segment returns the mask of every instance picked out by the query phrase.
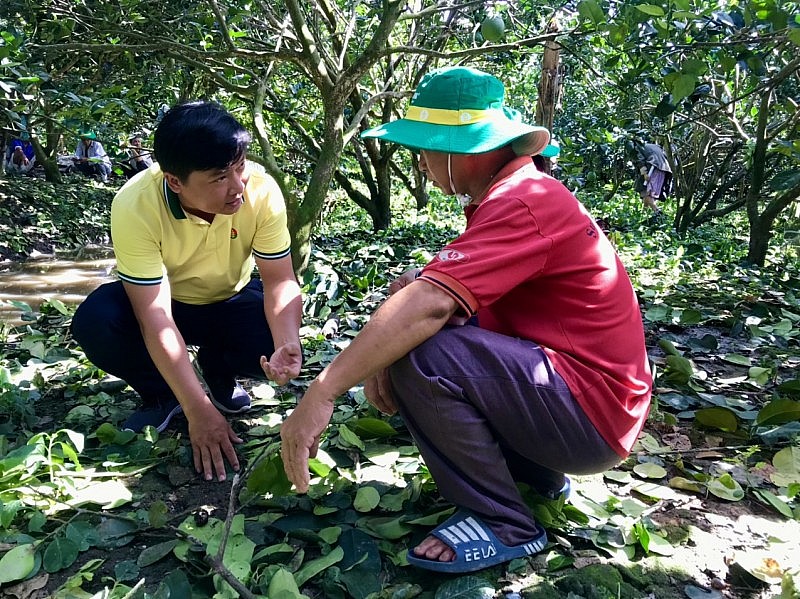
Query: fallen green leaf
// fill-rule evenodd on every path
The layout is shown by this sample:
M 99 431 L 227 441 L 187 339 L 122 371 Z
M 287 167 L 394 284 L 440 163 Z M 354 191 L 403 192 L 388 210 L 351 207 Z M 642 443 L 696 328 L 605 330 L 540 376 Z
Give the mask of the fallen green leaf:
M 659 479 L 664 477 L 667 475 L 667 471 L 660 465 L 652 463 L 642 463 L 634 466 L 633 471 L 639 476 L 645 478 Z
M 307 599 L 307 596 L 301 594 L 297 583 L 291 573 L 287 570 L 283 568 L 279 568 L 273 575 L 269 583 L 267 591 L 267 596 L 271 599 Z
M 669 484 L 670 487 L 682 490 L 697 492 L 698 493 L 702 492 L 703 487 L 696 482 L 683 477 L 674 477 L 670 479 Z
M 34 557 L 36 547 L 32 544 L 27 544 L 23 545 L 19 545 L 6 552 L 0 560 L 0 584 L 22 579 L 27 577 L 33 570 L 35 562 Z
M 341 561 L 344 556 L 344 550 L 340 547 L 336 547 L 329 553 L 317 559 L 311 561 L 304 565 L 300 570 L 295 573 L 294 577 L 298 586 L 302 586 L 309 580 L 331 566 Z
M 173 539 L 145 548 L 139 555 L 136 562 L 141 569 L 155 563 L 173 551 L 180 541 L 179 539 Z
M 790 506 L 774 494 L 765 489 L 755 489 L 754 491 L 755 495 L 762 499 L 766 503 L 775 509 L 785 517 L 791 519 L 795 517 Z
M 775 470 L 770 477 L 773 483 L 779 486 L 787 486 L 793 483 L 800 483 L 800 448 L 791 446 L 783 448 L 774 455 L 772 462 Z
M 703 426 L 720 430 L 727 432 L 735 432 L 738 428 L 738 420 L 736 415 L 732 410 L 723 407 L 715 406 L 716 407 L 703 408 L 695 412 L 695 418 L 697 422 Z
M 729 474 L 725 474 L 718 478 L 711 480 L 707 486 L 709 492 L 717 497 L 731 501 L 739 501 L 744 498 L 744 491 L 738 482 Z
M 358 488 L 353 504 L 353 507 L 360 512 L 368 512 L 374 509 L 380 503 L 380 495 L 374 487 L 368 486 L 363 486 Z
M 750 366 L 750 359 L 747 357 L 740 354 L 728 354 L 722 356 L 722 360 L 734 364 L 744 366 Z
M 490 599 L 496 596 L 494 586 L 484 579 L 474 576 L 462 576 L 445 582 L 437 589 L 433 599 Z
M 79 552 L 78 546 L 72 541 L 65 537 L 55 537 L 48 545 L 45 550 L 43 556 L 43 566 L 48 573 L 53 573 L 68 567 L 74 563 L 78 556 Z
M 756 418 L 755 423 L 759 425 L 768 425 L 783 424 L 794 421 L 800 421 L 800 401 L 797 401 L 783 398 L 779 398 L 772 401 L 759 411 Z

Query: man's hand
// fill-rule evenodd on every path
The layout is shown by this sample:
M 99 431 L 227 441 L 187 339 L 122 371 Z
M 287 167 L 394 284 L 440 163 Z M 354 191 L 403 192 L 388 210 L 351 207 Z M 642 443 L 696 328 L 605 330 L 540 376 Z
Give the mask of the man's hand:
M 299 493 L 307 492 L 310 481 L 308 465 L 308 459 L 316 456 L 319 444 L 320 436 L 328 424 L 332 415 L 334 405 L 332 401 L 315 397 L 313 382 L 307 392 L 289 417 L 283 422 L 280 432 L 282 443 L 281 452 L 285 471 L 288 478 L 295 486 Z
M 375 375 L 365 380 L 364 387 L 364 392 L 367 400 L 381 412 L 388 415 L 393 415 L 398 411 L 391 390 L 389 374 L 387 369 L 383 369 Z
M 205 480 L 212 480 L 215 471 L 219 481 L 224 481 L 226 477 L 224 460 L 227 459 L 235 471 L 239 471 L 239 461 L 232 443 L 241 443 L 242 439 L 237 436 L 226 419 L 208 400 L 200 407 L 186 415 L 189 423 L 189 433 L 192 446 L 195 469 L 198 473 L 203 473 Z
M 298 343 L 291 342 L 278 347 L 274 352 L 268 361 L 266 356 L 261 356 L 260 363 L 262 368 L 269 379 L 280 385 L 284 385 L 290 380 L 298 376 L 302 365 L 302 350 Z
M 421 270 L 422 269 L 410 269 L 404 273 L 399 277 L 390 283 L 389 288 L 389 294 L 392 295 L 415 280 Z

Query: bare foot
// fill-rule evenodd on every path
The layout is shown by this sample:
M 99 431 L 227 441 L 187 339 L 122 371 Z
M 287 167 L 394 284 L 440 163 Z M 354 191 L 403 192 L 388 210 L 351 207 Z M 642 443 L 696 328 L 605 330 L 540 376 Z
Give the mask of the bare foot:
M 450 562 L 455 560 L 456 556 L 455 552 L 441 540 L 433 536 L 428 536 L 418 545 L 413 550 L 415 556 L 435 561 L 446 562 Z

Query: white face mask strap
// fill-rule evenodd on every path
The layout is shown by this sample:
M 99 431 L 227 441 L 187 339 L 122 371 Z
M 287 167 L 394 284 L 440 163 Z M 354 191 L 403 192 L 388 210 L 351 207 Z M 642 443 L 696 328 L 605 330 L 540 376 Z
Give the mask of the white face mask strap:
M 471 195 L 465 194 L 461 194 L 456 191 L 453 180 L 452 176 L 451 165 L 451 156 L 452 156 L 449 152 L 447 161 L 449 182 L 450 187 L 451 191 L 455 196 L 461 207 L 465 207 L 471 203 L 472 199 Z

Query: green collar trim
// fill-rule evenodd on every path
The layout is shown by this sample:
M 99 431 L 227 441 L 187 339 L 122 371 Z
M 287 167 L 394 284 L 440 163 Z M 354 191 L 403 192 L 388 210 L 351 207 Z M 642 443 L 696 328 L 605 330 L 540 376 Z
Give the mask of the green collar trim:
M 164 196 L 167 206 L 175 219 L 188 219 L 180 203 L 178 195 L 168 187 L 165 177 L 163 181 L 164 192 Z

